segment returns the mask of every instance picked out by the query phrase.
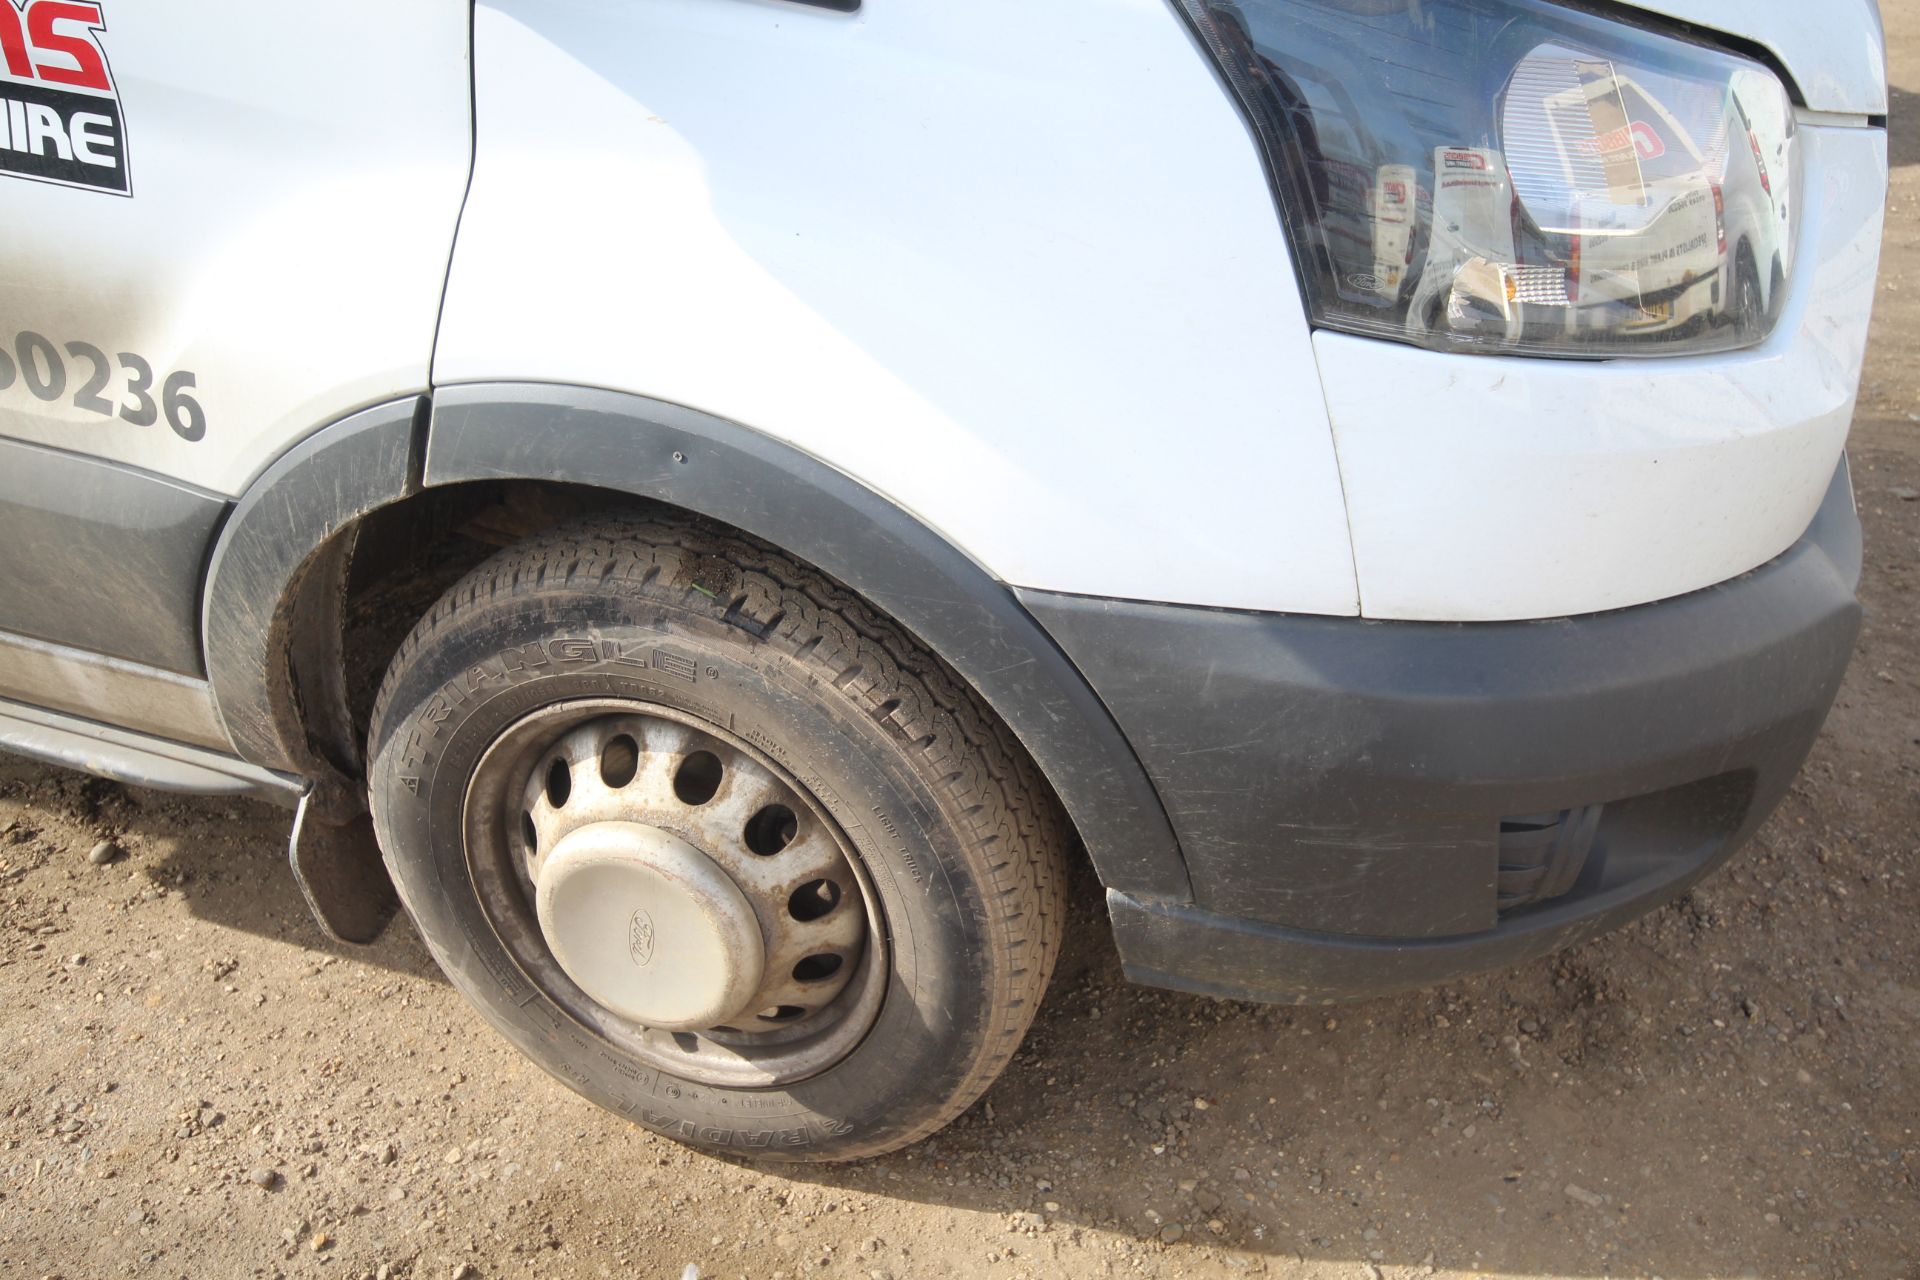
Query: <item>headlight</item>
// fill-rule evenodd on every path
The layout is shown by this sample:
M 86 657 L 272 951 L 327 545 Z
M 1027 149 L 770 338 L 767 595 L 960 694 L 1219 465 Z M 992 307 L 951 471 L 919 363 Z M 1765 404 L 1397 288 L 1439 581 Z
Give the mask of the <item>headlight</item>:
M 1763 339 L 1778 315 L 1791 271 L 1795 149 L 1792 105 L 1780 81 L 1764 66 L 1728 52 L 1544 0 L 1179 0 L 1243 101 L 1267 152 L 1316 325 L 1443 348 L 1563 356 L 1690 354 L 1749 346 Z

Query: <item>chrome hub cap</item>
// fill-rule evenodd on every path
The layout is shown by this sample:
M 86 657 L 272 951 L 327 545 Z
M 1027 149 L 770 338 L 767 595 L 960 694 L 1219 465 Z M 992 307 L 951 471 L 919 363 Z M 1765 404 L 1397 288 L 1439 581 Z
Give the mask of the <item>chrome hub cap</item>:
M 523 973 L 577 1021 L 677 1076 L 742 1087 L 781 1085 L 822 1071 L 856 1047 L 877 1016 L 886 981 L 884 934 L 870 883 L 844 835 L 814 798 L 765 754 L 723 731 L 668 709 L 630 701 L 597 699 L 545 707 L 510 727 L 485 754 L 469 788 L 465 817 L 469 866 L 482 907 Z

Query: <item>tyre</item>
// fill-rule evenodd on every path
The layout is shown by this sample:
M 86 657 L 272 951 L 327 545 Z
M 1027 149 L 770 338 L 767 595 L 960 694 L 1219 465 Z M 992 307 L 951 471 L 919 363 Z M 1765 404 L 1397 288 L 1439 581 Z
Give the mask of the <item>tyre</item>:
M 1766 318 L 1757 271 L 1751 256 L 1743 244 L 1737 258 L 1734 296 L 1729 307 L 1735 332 L 1742 341 L 1757 336 Z
M 929 651 L 846 589 L 769 547 L 697 522 L 620 516 L 565 527 L 502 552 L 452 588 L 401 645 L 378 694 L 370 737 L 370 800 L 378 836 L 402 899 L 439 964 L 489 1021 L 540 1065 L 586 1097 L 649 1128 L 701 1148 L 773 1158 L 828 1161 L 881 1154 L 946 1126 L 985 1090 L 1015 1051 L 1042 997 L 1060 945 L 1064 818 L 1030 760 L 978 697 Z

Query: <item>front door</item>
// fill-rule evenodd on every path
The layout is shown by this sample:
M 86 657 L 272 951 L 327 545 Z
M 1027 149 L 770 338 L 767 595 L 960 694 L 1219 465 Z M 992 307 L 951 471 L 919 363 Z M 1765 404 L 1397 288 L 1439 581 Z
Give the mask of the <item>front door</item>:
M 214 0 L 0 0 L 0 698 L 86 711 L 84 695 L 48 688 L 48 669 L 90 654 L 191 679 L 202 673 L 197 611 L 206 552 L 229 500 L 298 439 L 360 407 L 426 389 L 433 338 L 470 156 L 469 4 L 464 0 L 334 0 L 326 4 Z

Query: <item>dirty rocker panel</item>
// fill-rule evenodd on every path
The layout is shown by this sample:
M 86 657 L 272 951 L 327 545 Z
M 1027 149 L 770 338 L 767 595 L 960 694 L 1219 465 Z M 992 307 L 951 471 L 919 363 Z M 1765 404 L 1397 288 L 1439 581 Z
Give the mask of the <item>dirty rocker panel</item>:
M 66 713 L 0 700 L 0 749 L 137 786 L 194 794 L 249 795 L 289 808 L 296 806 L 306 786 L 305 781 L 259 768 L 219 752 L 95 722 Z
M 230 749 L 204 680 L 0 631 L 0 696 L 121 726 L 133 732 L 154 735 L 223 752 Z
M 198 630 L 200 579 L 210 541 L 228 506 L 223 498 L 134 467 L 0 437 L 0 547 L 0 629 L 189 676 L 202 675 Z

